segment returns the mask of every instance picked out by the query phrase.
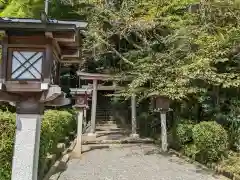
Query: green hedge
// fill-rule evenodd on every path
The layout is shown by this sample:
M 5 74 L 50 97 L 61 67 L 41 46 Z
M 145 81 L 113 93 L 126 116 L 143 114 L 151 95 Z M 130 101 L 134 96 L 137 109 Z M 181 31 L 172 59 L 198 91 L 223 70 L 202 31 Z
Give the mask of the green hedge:
M 171 130 L 169 138 L 170 147 L 175 149 L 180 150 L 187 156 L 191 158 L 200 162 L 205 163 L 214 162 L 220 160 L 222 156 L 226 153 L 229 148 L 228 143 L 228 133 L 221 125 L 214 121 L 210 121 L 206 122 L 206 121 L 195 124 L 191 121 L 184 120 L 180 122 L 175 126 Z
M 15 114 L 6 112 L 2 112 L 0 111 L 0 155 L 0 180 L 7 180 L 12 178 L 10 177 L 11 171 L 11 164 L 13 151 L 13 147 L 15 130 Z
M 193 129 L 193 141 L 197 148 L 199 152 L 198 152 L 200 160 L 200 161 L 205 162 L 210 162 L 219 160 L 223 154 L 227 151 L 228 147 L 228 135 L 226 130 L 219 124 L 214 121 L 209 121 L 211 122 L 202 122 L 196 125 Z
M 71 132 L 75 130 L 76 127 L 74 118 L 75 116 L 74 114 L 66 111 L 49 110 L 45 112 L 42 123 L 41 132 L 40 156 L 40 161 L 39 167 L 41 167 L 41 163 L 47 155 L 47 153 L 55 153 L 56 149 L 56 145 L 66 136 Z M 0 133 L 1 131 L 0 140 L 0 180 L 10 180 L 11 172 L 11 164 L 13 152 L 14 139 L 15 129 L 15 114 L 7 112 L 0 112 Z

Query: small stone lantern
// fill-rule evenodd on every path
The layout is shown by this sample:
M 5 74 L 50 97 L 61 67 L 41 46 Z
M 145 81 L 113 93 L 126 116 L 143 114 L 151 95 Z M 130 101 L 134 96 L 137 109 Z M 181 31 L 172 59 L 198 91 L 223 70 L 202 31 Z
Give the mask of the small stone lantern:
M 70 88 L 71 94 L 75 100 L 75 104 L 74 107 L 76 108 L 77 112 L 77 125 L 78 123 L 77 130 L 77 141 L 73 154 L 76 157 L 80 157 L 82 149 L 82 129 L 83 123 L 86 127 L 86 114 L 87 109 L 89 109 L 88 103 L 88 99 L 92 94 L 92 90 L 79 88 Z
M 79 108 L 89 109 L 88 100 L 92 93 L 92 90 L 85 89 L 81 89 L 75 88 L 77 89 L 71 88 L 70 91 L 71 91 L 71 95 L 73 95 L 74 100 L 75 98 L 75 103 L 74 107 Z

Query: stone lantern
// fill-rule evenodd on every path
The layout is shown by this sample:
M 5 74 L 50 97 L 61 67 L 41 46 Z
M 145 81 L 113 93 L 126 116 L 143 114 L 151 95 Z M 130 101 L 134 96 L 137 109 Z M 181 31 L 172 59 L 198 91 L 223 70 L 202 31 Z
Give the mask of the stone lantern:
M 66 62 L 70 63 L 79 62 L 80 56 L 80 30 L 86 28 L 86 22 L 80 22 L 62 21 L 47 19 L 46 14 L 42 20 L 32 19 L 0 18 L 0 23 L 2 54 L 2 59 L 0 65 L 0 101 L 10 102 L 16 105 L 17 112 L 16 125 L 17 125 L 12 170 L 12 180 L 37 180 L 38 162 L 41 120 L 45 105 L 52 106 L 60 106 L 69 104 L 71 101 L 65 97 L 59 86 L 59 74 L 60 64 Z
M 80 108 L 89 109 L 89 105 L 88 102 L 90 95 L 91 97 L 92 91 L 93 90 L 87 89 L 81 89 L 75 88 L 71 88 L 70 91 L 71 91 L 71 95 L 73 95 L 74 100 L 75 98 L 75 103 L 74 107 L 76 108 Z
M 170 99 L 164 96 L 154 95 L 152 97 L 152 107 L 154 112 L 158 112 L 160 113 L 161 125 L 161 140 L 162 148 L 163 152 L 166 152 L 168 148 L 167 137 L 167 125 L 166 114 L 170 109 Z
M 82 128 L 83 122 L 86 126 L 86 117 L 87 113 L 86 112 L 88 108 L 89 110 L 88 100 L 89 98 L 92 94 L 92 90 L 88 89 L 76 88 L 70 88 L 71 94 L 75 100 L 75 103 L 74 108 L 76 108 L 77 112 L 77 125 L 78 123 L 77 130 L 77 142 L 73 154 L 77 157 L 79 157 L 81 155 L 82 147 Z

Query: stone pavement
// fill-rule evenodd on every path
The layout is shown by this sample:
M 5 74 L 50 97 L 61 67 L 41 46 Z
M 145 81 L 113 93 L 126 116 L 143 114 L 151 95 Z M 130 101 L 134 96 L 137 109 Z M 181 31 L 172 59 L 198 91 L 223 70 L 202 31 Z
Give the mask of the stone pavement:
M 227 179 L 219 176 L 214 176 L 212 172 L 207 171 L 186 162 L 186 161 L 175 156 L 170 156 L 162 155 L 159 151 L 159 147 L 149 144 L 133 144 L 129 145 L 111 145 L 107 148 L 101 149 L 96 149 L 83 154 L 82 159 L 72 159 L 69 161 L 67 170 L 62 173 L 59 180 L 225 180 Z
M 107 123 L 97 125 L 97 135 L 96 139 L 86 141 L 83 146 L 83 151 L 82 158 L 78 159 L 71 159 L 68 164 L 66 169 L 60 176 L 59 180 L 226 180 L 226 178 L 213 176 L 213 173 L 202 169 L 186 162 L 186 161 L 175 156 L 161 154 L 160 147 L 152 144 L 141 143 L 131 144 L 116 144 L 118 140 L 129 139 L 129 133 L 118 127 L 115 122 L 109 122 Z M 114 144 L 111 144 L 111 140 Z

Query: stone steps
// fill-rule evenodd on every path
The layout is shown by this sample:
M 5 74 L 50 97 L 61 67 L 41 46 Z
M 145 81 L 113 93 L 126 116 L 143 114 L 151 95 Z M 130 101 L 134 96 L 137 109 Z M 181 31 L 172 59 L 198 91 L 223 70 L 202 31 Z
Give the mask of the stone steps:
M 123 138 L 125 139 L 112 140 L 106 139 L 108 140 L 97 140 L 99 139 L 88 141 L 83 141 L 83 145 L 96 144 L 131 144 L 146 143 L 144 144 L 154 143 L 154 140 L 146 138 L 147 139 L 142 139 L 138 138 L 134 139 L 135 138 Z
M 110 121 L 100 121 L 96 124 L 99 125 L 109 125 L 110 124 L 115 125 L 116 123 L 116 121 L 112 121 L 108 120 Z

